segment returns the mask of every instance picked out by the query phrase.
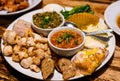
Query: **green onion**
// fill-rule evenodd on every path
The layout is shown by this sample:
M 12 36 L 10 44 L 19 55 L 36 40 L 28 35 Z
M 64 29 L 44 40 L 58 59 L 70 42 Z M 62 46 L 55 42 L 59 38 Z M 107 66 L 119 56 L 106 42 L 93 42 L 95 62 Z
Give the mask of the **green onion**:
M 74 35 L 73 35 L 69 33 L 65 33 L 57 39 L 57 42 L 60 43 L 64 40 L 67 42 L 71 39 L 69 38 L 74 38 Z

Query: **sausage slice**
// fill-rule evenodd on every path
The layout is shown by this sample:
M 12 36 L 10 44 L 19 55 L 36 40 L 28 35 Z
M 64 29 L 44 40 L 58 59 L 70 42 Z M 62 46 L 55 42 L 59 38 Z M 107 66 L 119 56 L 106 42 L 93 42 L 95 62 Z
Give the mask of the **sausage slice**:
M 53 73 L 55 64 L 54 60 L 50 58 L 46 58 L 42 60 L 41 66 L 41 70 L 43 78 L 44 79 L 46 79 Z
M 76 72 L 76 69 L 75 64 L 72 63 L 69 59 L 65 58 L 62 58 L 58 60 L 58 66 L 63 75 L 63 79 L 66 80 L 74 76 L 75 76 Z

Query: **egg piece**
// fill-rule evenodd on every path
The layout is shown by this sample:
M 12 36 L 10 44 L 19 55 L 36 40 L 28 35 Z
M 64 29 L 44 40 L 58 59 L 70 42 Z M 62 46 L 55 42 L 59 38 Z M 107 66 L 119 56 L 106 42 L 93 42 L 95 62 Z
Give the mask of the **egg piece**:
M 57 4 L 49 4 L 44 7 L 43 8 L 44 11 L 55 11 L 59 12 L 65 9 L 61 6 Z

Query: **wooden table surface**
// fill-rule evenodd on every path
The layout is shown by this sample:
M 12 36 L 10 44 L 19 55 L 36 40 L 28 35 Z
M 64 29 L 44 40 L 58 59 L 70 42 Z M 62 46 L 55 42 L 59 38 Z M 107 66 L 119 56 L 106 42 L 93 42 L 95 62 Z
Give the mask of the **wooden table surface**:
M 116 40 L 116 44 L 115 51 L 113 56 L 108 63 L 99 70 L 94 73 L 90 76 L 84 77 L 77 80 L 84 81 L 120 81 L 120 41 L 119 43 L 120 39 L 120 36 L 116 34 L 113 32 L 114 36 L 115 34 Z M 91 7 L 95 12 L 95 14 L 99 16 L 100 17 L 104 18 L 104 12 L 107 7 L 110 3 L 104 3 L 90 2 L 86 0 L 83 1 L 79 0 L 43 0 L 38 6 L 31 10 L 33 10 L 38 9 L 50 3 L 55 3 L 59 4 L 63 6 L 68 6 L 73 7 L 79 5 L 85 4 L 89 4 Z M 15 70 L 7 64 L 7 63 L 4 59 L 2 55 L 2 53 L 0 53 L 0 81 L 39 81 L 33 78 L 31 78 L 22 74 Z M 21 15 L 11 16 L 3 16 L 5 17 L 0 16 L 0 36 L 1 38 L 2 34 L 9 24 L 17 18 L 22 15 L 24 14 L 19 14 Z M 102 0 L 100 0 L 102 1 L 104 1 Z M 107 0 L 104 0 L 105 1 Z

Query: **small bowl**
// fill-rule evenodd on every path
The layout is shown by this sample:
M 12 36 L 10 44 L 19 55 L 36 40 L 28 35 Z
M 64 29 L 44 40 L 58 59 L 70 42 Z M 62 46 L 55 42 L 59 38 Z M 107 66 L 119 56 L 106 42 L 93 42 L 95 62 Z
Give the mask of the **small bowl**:
M 33 22 L 33 17 L 32 20 L 32 27 L 38 34 L 42 34 L 44 36 L 48 36 L 48 35 L 50 32 L 51 31 L 55 28 L 60 27 L 64 24 L 65 20 L 63 16 L 60 12 L 54 11 L 44 11 L 44 10 L 38 13 L 33 14 L 35 15 L 36 14 L 48 12 L 56 12 L 56 13 L 60 15 L 58 16 L 60 16 L 62 20 L 61 24 L 53 28 L 49 28 L 47 29 L 48 28 L 43 28 L 36 26 Z
M 85 35 L 80 29 L 72 27 L 68 27 L 64 26 L 62 27 L 56 28 L 52 31 L 49 33 L 48 38 L 48 43 L 50 47 L 53 51 L 54 52 L 58 55 L 61 56 L 68 57 L 72 56 L 77 52 L 81 50 L 84 46 L 85 40 Z M 51 38 L 55 33 L 61 31 L 65 31 L 63 30 L 67 31 L 65 30 L 70 31 L 68 30 L 72 31 L 71 30 L 78 33 L 81 37 L 82 38 L 82 42 L 78 45 L 76 47 L 70 48 L 62 48 L 58 47 L 53 44 L 52 45 Z M 57 38 L 57 37 L 56 36 L 56 38 Z
M 120 35 L 120 28 L 117 23 L 117 19 L 119 15 L 120 17 L 120 1 L 118 1 L 120 0 L 116 1 L 110 4 L 106 9 L 104 15 L 106 24 L 116 33 L 119 35 Z
M 53 3 L 49 4 L 48 4 L 42 8 L 44 11 L 53 11 L 62 12 L 60 11 L 64 10 L 64 6 L 63 8 L 61 5 Z

